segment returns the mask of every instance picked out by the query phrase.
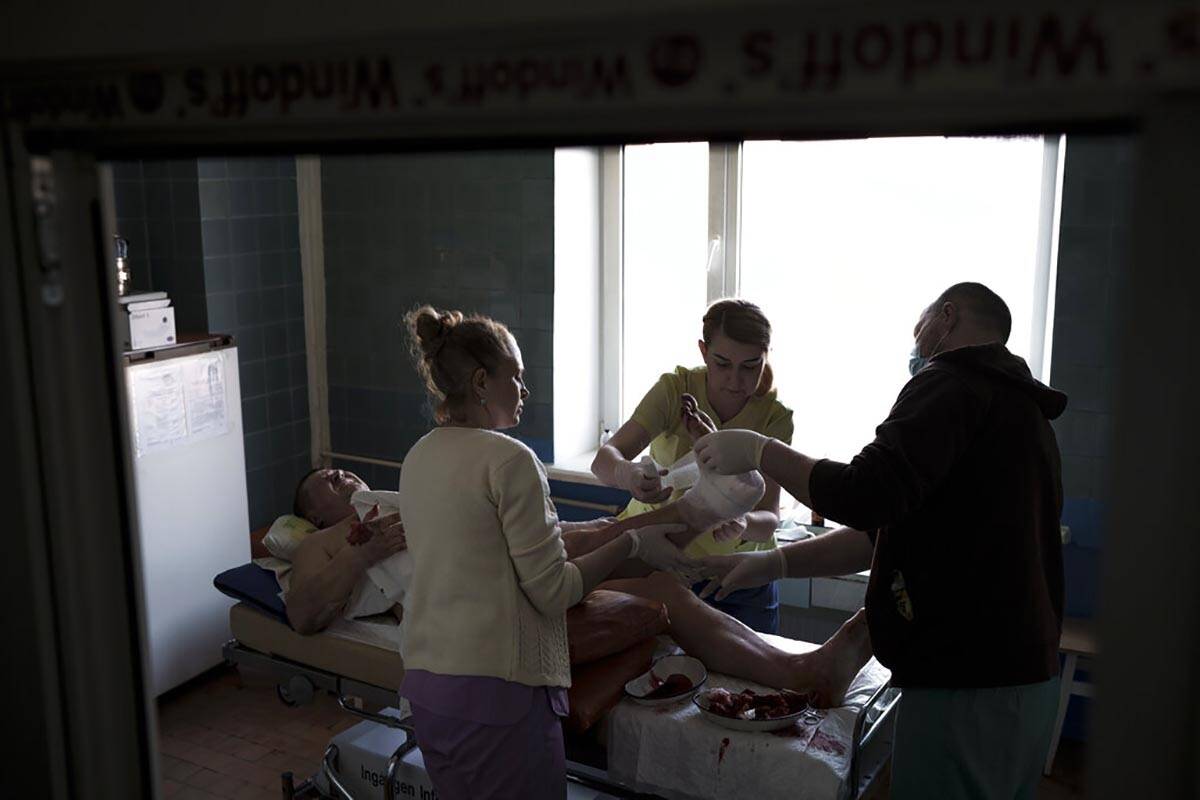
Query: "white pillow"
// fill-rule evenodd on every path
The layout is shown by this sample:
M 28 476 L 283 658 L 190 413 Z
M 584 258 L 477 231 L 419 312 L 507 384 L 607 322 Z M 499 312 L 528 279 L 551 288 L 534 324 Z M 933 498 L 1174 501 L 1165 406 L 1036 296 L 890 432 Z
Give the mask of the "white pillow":
M 316 526 L 302 518 L 289 514 L 278 517 L 274 522 L 263 539 L 263 544 L 272 556 L 290 562 L 295 552 L 306 537 L 317 530 Z

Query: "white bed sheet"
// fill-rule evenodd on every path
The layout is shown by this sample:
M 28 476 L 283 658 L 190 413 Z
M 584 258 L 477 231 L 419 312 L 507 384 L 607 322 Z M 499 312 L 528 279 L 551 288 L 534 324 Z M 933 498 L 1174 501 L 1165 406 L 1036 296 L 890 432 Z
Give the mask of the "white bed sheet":
M 330 635 L 400 653 L 402 648 L 402 625 L 390 615 L 382 614 L 377 616 L 350 620 L 342 618 L 337 619 L 324 631 Z
M 720 727 L 706 720 L 690 701 L 667 706 L 641 706 L 626 698 L 610 713 L 607 724 L 608 775 L 638 791 L 656 794 L 671 800 L 713 800 L 744 797 L 759 800 L 835 800 L 848 794 L 853 731 L 856 718 L 873 693 L 890 678 L 890 672 L 872 658 L 852 682 L 843 707 L 820 712 L 821 721 L 812 725 L 798 725 L 784 733 L 740 732 Z M 706 688 L 722 687 L 736 692 L 748 688 L 763 692 L 771 690 L 752 682 L 711 673 Z M 800 653 L 815 649 L 818 645 L 764 634 L 764 638 L 785 651 Z M 670 640 L 660 640 L 659 656 L 679 651 Z

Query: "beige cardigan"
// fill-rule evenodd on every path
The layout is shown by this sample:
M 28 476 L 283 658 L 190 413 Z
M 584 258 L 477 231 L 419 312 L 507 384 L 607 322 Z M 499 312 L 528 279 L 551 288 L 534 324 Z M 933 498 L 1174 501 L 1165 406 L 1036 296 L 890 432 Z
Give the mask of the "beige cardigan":
M 577 566 L 568 562 L 543 466 L 529 447 L 501 433 L 477 429 L 448 427 L 433 430 L 416 443 L 405 458 L 400 481 L 400 510 L 414 562 L 414 578 L 405 600 L 403 657 L 406 667 L 450 675 L 492 676 L 533 686 L 570 686 L 565 610 L 582 598 L 582 578 Z

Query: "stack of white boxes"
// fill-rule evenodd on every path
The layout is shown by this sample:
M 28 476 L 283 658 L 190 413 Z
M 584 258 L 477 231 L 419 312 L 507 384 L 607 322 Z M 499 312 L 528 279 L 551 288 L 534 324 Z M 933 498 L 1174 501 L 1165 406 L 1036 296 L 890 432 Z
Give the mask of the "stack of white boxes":
M 133 294 L 120 297 L 119 302 L 128 315 L 125 346 L 129 350 L 139 350 L 176 344 L 175 311 L 168 296 L 165 292 L 158 291 Z

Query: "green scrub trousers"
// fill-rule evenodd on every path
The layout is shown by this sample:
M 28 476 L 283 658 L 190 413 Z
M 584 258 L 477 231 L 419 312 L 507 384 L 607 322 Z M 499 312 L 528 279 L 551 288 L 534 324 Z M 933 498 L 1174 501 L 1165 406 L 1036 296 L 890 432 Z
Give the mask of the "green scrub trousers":
M 904 688 L 897 720 L 893 748 L 891 800 L 993 800 L 1035 800 L 1048 748 L 1058 703 L 1059 677 L 1041 683 L 1007 687 L 968 689 Z

